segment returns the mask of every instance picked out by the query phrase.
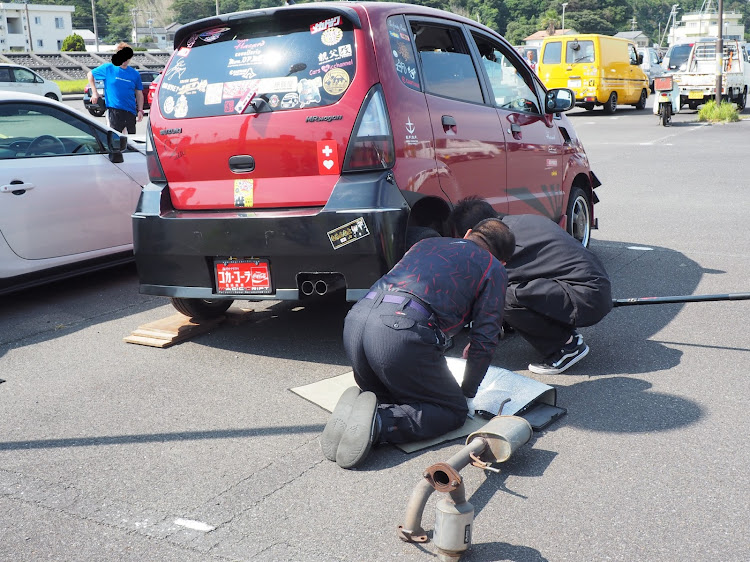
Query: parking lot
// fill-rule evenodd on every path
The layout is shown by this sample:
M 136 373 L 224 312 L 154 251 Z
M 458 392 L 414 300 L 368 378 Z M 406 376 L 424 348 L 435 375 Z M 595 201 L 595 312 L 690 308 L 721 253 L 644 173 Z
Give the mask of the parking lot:
M 348 306 L 331 302 L 305 307 L 279 302 L 255 303 L 248 323 L 227 325 L 164 350 L 124 343 L 122 339 L 139 326 L 174 314 L 165 298 L 139 295 L 135 266 L 126 266 L 0 298 L 0 524 L 0 560 L 255 561 L 435 560 L 434 544 L 406 544 L 396 537 L 409 497 L 426 467 L 454 456 L 464 443 L 456 440 L 408 455 L 391 446 L 376 448 L 360 470 L 345 471 L 323 458 L 317 440 L 329 414 L 289 389 L 349 372 L 340 332 Z M 468 561 L 745 561 L 748 557 L 747 514 L 750 510 L 750 453 L 745 444 L 750 346 L 747 329 L 750 301 L 617 307 L 599 325 L 581 330 L 592 352 L 566 374 L 534 377 L 557 388 L 558 404 L 569 411 L 492 473 L 469 466 L 461 471 L 476 516 Z M 747 292 L 750 273 L 750 157 L 750 120 L 723 125 L 698 124 L 696 112 L 685 109 L 664 129 L 651 112 L 652 95 L 645 111 L 622 106 L 613 116 L 576 109 L 568 113 L 602 184 L 597 190 L 599 227 L 590 248 L 602 259 L 612 279 L 614 298 Z M 525 365 L 538 358 L 524 340 L 512 336 L 502 341 L 492 364 L 529 375 Z M 424 528 L 433 529 L 437 492 L 424 510 Z M 458 356 L 466 340 L 457 342 L 451 354 Z M 80 99 L 65 102 L 83 110 Z

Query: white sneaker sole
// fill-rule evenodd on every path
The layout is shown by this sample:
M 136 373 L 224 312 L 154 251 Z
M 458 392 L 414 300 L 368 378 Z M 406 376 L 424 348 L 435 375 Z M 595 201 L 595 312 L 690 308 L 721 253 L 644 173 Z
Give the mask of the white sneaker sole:
M 587 345 L 583 351 L 572 359 L 564 366 L 559 368 L 549 367 L 539 364 L 529 364 L 527 369 L 536 374 L 542 374 L 546 375 L 553 374 L 559 374 L 567 370 L 585 357 L 589 353 L 589 348 Z

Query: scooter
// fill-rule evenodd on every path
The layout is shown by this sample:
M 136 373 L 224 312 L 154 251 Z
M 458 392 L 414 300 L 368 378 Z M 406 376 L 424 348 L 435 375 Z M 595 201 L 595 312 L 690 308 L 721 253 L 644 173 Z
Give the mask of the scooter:
M 680 88 L 672 76 L 663 76 L 654 78 L 654 89 L 656 96 L 654 103 L 653 110 L 654 114 L 659 117 L 659 123 L 666 127 L 671 124 L 672 116 L 680 111 Z

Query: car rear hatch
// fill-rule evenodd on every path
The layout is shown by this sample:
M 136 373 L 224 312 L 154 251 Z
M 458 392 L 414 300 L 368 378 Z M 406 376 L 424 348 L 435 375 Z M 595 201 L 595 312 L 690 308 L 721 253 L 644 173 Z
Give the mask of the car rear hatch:
M 151 139 L 168 184 L 173 205 L 177 210 L 319 207 L 326 203 L 342 171 L 346 151 L 355 121 L 369 90 L 377 81 L 374 57 L 357 11 L 348 7 L 311 7 L 305 5 L 231 14 L 196 22 L 180 29 L 175 39 L 176 51 L 165 70 L 151 114 Z

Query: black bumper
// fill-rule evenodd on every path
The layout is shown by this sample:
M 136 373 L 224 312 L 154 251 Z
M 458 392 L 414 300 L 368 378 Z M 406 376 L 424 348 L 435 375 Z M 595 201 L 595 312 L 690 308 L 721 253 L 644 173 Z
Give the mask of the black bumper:
M 141 293 L 183 298 L 296 300 L 303 297 L 300 287 L 302 281 L 335 274 L 344 280 L 349 300 L 356 300 L 365 294 L 371 285 L 397 262 L 403 254 L 409 208 L 389 172 L 378 172 L 340 178 L 326 206 L 318 209 L 191 211 L 176 211 L 172 205 L 168 187 L 151 183 L 144 187 L 133 219 L 134 249 Z M 269 260 L 274 293 L 270 295 L 217 295 L 213 260 L 231 258 L 264 258 Z M 334 240 L 338 229 L 359 218 L 364 219 L 367 233 L 349 243 Z

